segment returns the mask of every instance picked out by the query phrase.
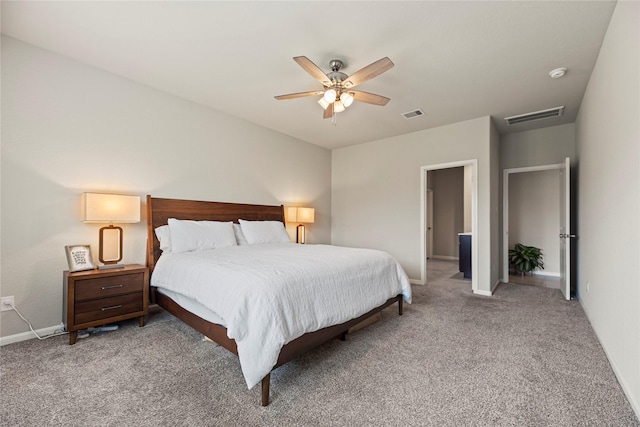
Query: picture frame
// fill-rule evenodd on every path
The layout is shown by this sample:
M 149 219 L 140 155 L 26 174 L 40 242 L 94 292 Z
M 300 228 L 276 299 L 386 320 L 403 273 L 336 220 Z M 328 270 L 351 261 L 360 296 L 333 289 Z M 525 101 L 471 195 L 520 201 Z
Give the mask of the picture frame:
M 90 244 L 78 244 L 76 245 L 69 245 L 65 246 L 65 251 L 69 269 L 70 272 L 82 271 L 95 269 L 96 265 L 94 262 Z

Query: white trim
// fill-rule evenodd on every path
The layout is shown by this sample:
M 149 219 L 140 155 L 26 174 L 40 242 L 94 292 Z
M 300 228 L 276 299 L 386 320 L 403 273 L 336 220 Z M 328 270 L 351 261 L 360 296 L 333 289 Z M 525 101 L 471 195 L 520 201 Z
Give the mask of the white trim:
M 426 285 L 426 283 L 420 280 L 416 279 L 409 279 L 410 284 L 419 285 Z
M 509 243 L 509 237 L 508 233 L 509 223 L 509 175 L 513 173 L 519 173 L 541 171 L 559 169 L 565 169 L 565 163 L 558 164 L 555 164 L 517 168 L 503 169 L 503 222 L 502 226 L 503 232 L 503 249 L 502 254 L 503 268 L 502 281 L 506 283 L 509 277 L 509 263 L 508 259 Z
M 478 291 L 478 241 L 477 237 L 478 229 L 478 211 L 477 207 L 478 203 L 478 160 L 476 159 L 467 160 L 424 166 L 420 168 L 420 236 L 421 240 L 420 244 L 421 254 L 421 281 L 426 283 L 427 279 L 426 244 L 427 244 L 426 225 L 426 211 L 427 171 L 432 170 L 445 169 L 459 167 L 470 166 L 472 177 L 472 229 L 471 233 L 472 237 L 472 292 Z
M 493 294 L 493 292 L 492 291 L 478 290 L 473 290 L 473 293 L 478 295 L 491 297 Z
M 0 337 L 0 346 L 25 341 L 36 338 L 36 336 L 30 331 L 25 332 L 3 337 Z M 59 323 L 58 325 L 37 329 L 36 332 L 42 337 L 52 334 L 61 329 L 61 325 Z

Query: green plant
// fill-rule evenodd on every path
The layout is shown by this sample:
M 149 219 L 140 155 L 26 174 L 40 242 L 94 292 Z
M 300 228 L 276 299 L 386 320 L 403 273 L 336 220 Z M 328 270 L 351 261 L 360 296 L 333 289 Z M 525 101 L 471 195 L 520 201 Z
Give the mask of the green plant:
M 535 268 L 544 269 L 542 250 L 539 248 L 531 246 L 527 246 L 520 243 L 516 243 L 513 249 L 509 250 L 509 262 L 514 265 L 516 269 L 516 272 L 520 272 L 523 275 L 534 270 Z

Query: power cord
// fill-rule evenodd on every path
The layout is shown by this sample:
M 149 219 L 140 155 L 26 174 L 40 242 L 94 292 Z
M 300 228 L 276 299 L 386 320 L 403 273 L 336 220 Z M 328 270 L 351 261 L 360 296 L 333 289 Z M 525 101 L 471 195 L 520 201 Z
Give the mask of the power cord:
M 35 335 L 39 340 L 42 340 L 57 336 L 68 334 L 68 332 L 64 331 L 62 328 L 58 329 L 51 334 L 46 336 L 41 337 L 34 329 L 31 324 L 20 312 L 14 305 L 10 305 L 13 310 L 19 315 L 19 317 L 27 323 L 30 329 Z

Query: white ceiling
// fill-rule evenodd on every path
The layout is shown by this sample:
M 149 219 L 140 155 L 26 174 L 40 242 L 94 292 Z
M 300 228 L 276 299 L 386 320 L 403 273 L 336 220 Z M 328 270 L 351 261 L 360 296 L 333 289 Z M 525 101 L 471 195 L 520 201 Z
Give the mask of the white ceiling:
M 364 1 L 342 2 L 262 2 L 173 1 L 111 2 L 2 1 L 2 30 L 4 34 L 110 72 L 320 146 L 336 148 L 491 115 L 501 134 L 574 122 L 581 101 L 615 5 L 614 1 L 434 2 Z M 322 109 L 313 97 L 277 101 L 275 95 L 321 89 L 321 85 L 291 59 L 303 55 L 328 72 L 330 59 L 342 59 L 347 75 L 387 55 L 396 67 L 357 88 L 392 98 L 385 107 L 355 102 L 346 112 L 337 114 L 337 126 L 322 118 Z M 507 127 L 502 118 L 564 105 L 564 116 Z M 557 67 L 568 67 L 567 75 L 553 81 L 547 73 Z M 420 108 L 426 115 L 408 121 L 400 114 Z

